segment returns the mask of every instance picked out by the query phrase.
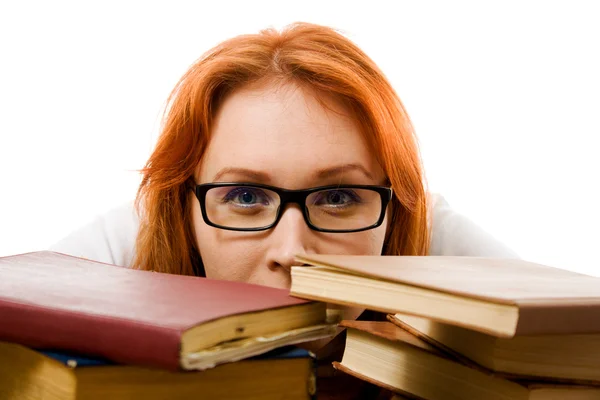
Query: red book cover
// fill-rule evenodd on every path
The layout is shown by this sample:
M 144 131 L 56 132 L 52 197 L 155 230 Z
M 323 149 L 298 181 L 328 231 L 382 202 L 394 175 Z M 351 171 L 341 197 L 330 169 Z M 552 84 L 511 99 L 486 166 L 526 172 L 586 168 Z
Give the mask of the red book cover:
M 179 366 L 182 333 L 194 326 L 223 317 L 303 304 L 307 301 L 289 296 L 290 291 L 243 283 L 128 269 L 52 252 L 43 251 L 0 258 L 0 340 L 17 343 L 35 348 L 68 350 L 84 354 L 104 357 L 119 363 L 143 365 L 176 370 Z

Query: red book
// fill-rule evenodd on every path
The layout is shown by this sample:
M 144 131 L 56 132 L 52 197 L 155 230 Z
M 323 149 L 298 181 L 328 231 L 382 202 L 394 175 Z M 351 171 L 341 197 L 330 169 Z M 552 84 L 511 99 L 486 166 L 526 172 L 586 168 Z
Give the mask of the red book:
M 290 291 L 243 283 L 128 269 L 52 252 L 43 251 L 0 258 L 0 340 L 42 349 L 57 349 L 106 358 L 119 363 L 172 369 L 203 369 L 225 361 L 232 361 L 266 351 L 279 346 L 324 336 L 330 327 L 325 324 L 326 308 L 324 303 L 311 302 L 288 296 Z M 217 361 L 195 368 L 193 360 L 201 360 L 204 354 L 215 356 L 215 352 L 225 354 L 225 358 L 216 356 Z M 243 343 L 244 351 L 237 353 L 231 343 Z

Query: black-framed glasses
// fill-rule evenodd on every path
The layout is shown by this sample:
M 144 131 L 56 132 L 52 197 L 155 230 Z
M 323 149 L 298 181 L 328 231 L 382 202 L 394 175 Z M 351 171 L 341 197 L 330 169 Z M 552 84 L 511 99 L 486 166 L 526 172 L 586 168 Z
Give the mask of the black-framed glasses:
M 260 231 L 270 229 L 278 223 L 287 204 L 294 203 L 300 206 L 306 223 L 311 229 L 322 232 L 332 232 L 347 233 L 368 230 L 380 226 L 384 220 L 386 208 L 392 196 L 391 187 L 368 185 L 334 185 L 317 187 L 303 190 L 288 190 L 266 185 L 241 183 L 209 183 L 195 186 L 195 194 L 200 204 L 202 216 L 206 224 L 217 228 L 238 231 Z

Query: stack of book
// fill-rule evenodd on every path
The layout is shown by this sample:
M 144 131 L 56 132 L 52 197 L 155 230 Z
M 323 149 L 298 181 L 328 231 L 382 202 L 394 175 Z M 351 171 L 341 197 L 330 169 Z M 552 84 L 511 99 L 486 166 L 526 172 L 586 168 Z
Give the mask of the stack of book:
M 312 255 L 298 257 L 298 262 L 312 267 L 293 267 L 291 293 L 298 297 L 373 310 L 387 314 L 387 321 L 343 321 L 347 336 L 342 361 L 333 365 L 339 370 L 397 393 L 398 398 L 437 400 L 481 399 L 490 400 L 585 400 L 600 399 L 600 279 L 524 261 L 468 257 L 348 256 Z
M 315 397 L 315 360 L 310 353 L 290 345 L 331 336 L 337 327 L 327 322 L 325 304 L 291 297 L 289 291 L 248 284 L 127 269 L 50 252 L 37 252 L 0 258 L 0 399 L 179 399 L 204 398 L 267 399 L 307 399 Z

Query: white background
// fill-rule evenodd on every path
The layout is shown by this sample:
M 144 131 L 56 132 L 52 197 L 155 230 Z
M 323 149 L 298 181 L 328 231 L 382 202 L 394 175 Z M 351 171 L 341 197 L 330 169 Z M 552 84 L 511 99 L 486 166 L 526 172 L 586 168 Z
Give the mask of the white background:
M 0 256 L 45 248 L 96 215 L 135 197 L 140 169 L 156 141 L 160 113 L 169 92 L 188 66 L 206 50 L 228 37 L 301 20 L 329 25 L 341 29 L 376 61 L 391 80 L 413 119 L 419 137 L 430 188 L 444 194 L 450 203 L 529 260 L 600 276 L 599 235 L 600 216 L 599 163 L 600 111 L 600 11 L 596 1 L 479 1 L 475 2 L 445 1 L 280 1 L 166 2 L 102 1 L 1 1 L 0 11 Z

